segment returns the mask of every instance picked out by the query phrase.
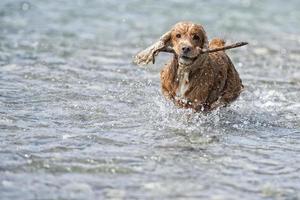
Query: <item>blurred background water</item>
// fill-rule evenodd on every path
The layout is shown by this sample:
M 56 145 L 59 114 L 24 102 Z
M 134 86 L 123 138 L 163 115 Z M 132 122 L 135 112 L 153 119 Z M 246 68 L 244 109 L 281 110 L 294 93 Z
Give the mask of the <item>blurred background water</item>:
M 0 195 L 0 199 L 175 199 L 300 199 L 300 47 L 300 0 L 283 1 L 275 0 L 256 1 L 246 0 L 213 1 L 180 0 L 152 1 L 130 0 L 126 1 L 112 0 L 58 0 L 54 1 L 46 0 L 0 0 Z M 167 54 L 160 55 L 156 64 L 141 69 L 131 63 L 133 55 L 150 44 L 177 22 L 187 20 L 203 24 L 209 37 L 223 37 L 227 42 L 248 41 L 251 45 L 228 52 L 240 74 L 246 88 L 238 100 L 229 107 L 215 111 L 208 115 L 194 114 L 187 110 L 178 109 L 164 99 L 160 93 L 159 72 L 163 64 L 171 57 Z

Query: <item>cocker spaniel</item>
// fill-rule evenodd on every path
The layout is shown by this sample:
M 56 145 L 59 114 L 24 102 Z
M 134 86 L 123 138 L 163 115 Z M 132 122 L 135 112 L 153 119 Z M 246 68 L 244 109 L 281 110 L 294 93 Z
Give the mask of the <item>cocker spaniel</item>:
M 238 73 L 235 68 L 232 62 L 224 50 L 206 54 L 204 50 L 224 47 L 225 43 L 222 39 L 216 38 L 208 42 L 207 36 L 205 30 L 201 25 L 189 22 L 178 22 L 172 29 L 161 36 L 160 40 L 135 56 L 134 61 L 137 64 L 147 64 L 154 61 L 156 55 L 161 51 L 174 52 L 172 60 L 165 65 L 160 74 L 162 94 L 167 98 L 171 100 L 178 106 L 184 108 L 191 108 L 196 111 L 210 111 L 218 107 L 227 105 L 235 100 L 239 95 L 243 89 L 243 85 Z

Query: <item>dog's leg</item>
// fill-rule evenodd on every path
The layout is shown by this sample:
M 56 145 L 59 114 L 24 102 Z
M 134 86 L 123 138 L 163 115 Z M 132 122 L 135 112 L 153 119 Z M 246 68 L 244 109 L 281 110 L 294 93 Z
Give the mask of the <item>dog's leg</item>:
M 211 104 L 209 108 L 209 110 L 214 110 L 219 107 L 225 107 L 225 106 L 229 104 L 227 103 L 226 103 L 222 97 L 219 97 L 219 99 Z

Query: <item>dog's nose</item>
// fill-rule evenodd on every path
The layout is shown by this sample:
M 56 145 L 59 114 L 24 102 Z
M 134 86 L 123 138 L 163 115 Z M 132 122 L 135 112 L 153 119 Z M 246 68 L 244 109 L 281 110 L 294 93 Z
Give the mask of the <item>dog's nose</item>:
M 183 46 L 182 48 L 182 52 L 186 54 L 187 53 L 191 51 L 191 47 L 189 46 Z

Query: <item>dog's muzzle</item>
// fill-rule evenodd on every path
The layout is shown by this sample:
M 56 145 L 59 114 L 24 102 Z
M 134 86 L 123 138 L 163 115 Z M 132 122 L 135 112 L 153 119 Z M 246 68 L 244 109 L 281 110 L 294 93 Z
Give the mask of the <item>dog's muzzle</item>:
M 191 57 L 183 55 L 180 55 L 179 58 L 179 64 L 185 65 L 189 65 L 193 63 L 197 58 L 198 57 Z
M 179 60 L 179 63 L 182 65 L 189 65 L 191 64 L 196 60 L 197 56 L 193 55 L 193 50 L 191 46 L 187 45 L 183 45 L 180 50 L 180 55 L 178 56 Z

